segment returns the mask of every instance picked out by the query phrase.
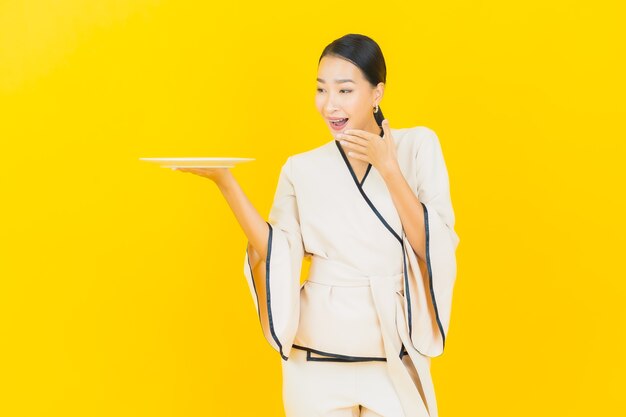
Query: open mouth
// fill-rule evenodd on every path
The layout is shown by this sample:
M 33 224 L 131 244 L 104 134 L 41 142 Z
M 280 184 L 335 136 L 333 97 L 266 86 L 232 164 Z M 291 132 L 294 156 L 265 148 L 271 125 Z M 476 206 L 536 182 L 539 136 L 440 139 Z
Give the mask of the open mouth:
M 344 127 L 348 120 L 348 118 L 342 118 L 344 119 L 332 120 L 331 119 L 330 124 L 334 127 L 339 128 Z

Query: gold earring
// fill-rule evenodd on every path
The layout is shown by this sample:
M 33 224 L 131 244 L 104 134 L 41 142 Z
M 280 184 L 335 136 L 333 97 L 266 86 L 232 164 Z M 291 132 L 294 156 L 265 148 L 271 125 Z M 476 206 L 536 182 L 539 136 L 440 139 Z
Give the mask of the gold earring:
M 378 106 L 378 104 L 376 104 L 375 108 L 374 113 L 377 113 L 379 109 Z

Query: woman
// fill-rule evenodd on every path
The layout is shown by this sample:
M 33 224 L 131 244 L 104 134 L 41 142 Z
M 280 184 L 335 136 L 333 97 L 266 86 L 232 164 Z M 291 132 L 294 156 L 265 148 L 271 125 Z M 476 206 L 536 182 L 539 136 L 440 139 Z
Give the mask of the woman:
M 442 354 L 450 317 L 452 292 L 456 274 L 455 251 L 460 239 L 455 232 L 447 170 L 436 133 L 424 126 L 392 130 L 380 110 L 386 79 L 386 65 L 379 46 L 369 37 L 350 33 L 326 46 L 318 63 L 316 106 L 334 139 L 314 149 L 288 157 L 281 170 L 267 223 L 256 211 L 228 169 L 179 169 L 214 179 L 248 238 L 244 270 L 266 339 L 282 358 L 283 398 L 287 417 L 330 416 L 369 416 L 400 417 L 437 416 L 437 406 L 430 373 L 430 358 Z M 301 262 L 305 256 L 312 260 L 307 280 L 300 286 Z

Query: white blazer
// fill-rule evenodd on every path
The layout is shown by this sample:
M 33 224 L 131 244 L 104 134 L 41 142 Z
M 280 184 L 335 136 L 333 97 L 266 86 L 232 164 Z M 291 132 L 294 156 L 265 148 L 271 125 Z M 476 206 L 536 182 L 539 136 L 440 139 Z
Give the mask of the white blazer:
M 281 170 L 268 220 L 269 230 L 267 259 L 261 259 L 248 242 L 245 256 L 244 269 L 265 338 L 284 360 L 288 360 L 292 348 L 307 350 L 307 360 L 342 361 L 386 361 L 407 416 L 437 416 L 437 410 L 430 372 L 430 358 L 443 354 L 450 319 L 453 289 L 456 277 L 456 249 L 460 240 L 454 229 L 455 218 L 450 196 L 449 178 L 440 143 L 434 131 L 424 126 L 390 130 L 396 143 L 399 166 L 406 180 L 422 204 L 426 236 L 426 262 L 419 261 L 404 232 L 401 221 L 383 179 L 370 163 L 362 180 L 357 178 L 340 143 L 334 139 L 314 149 L 288 157 Z M 422 398 L 401 359 L 408 354 L 417 369 L 421 384 Z M 311 267 L 306 281 L 300 286 L 301 267 L 304 256 L 311 257 Z

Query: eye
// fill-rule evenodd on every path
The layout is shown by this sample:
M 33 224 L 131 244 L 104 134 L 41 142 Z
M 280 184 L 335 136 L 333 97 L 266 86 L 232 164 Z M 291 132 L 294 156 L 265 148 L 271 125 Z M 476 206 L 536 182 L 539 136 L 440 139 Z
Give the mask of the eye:
M 342 89 L 341 91 L 340 89 L 340 92 L 344 92 L 349 93 L 353 91 L 353 90 L 346 89 Z M 317 87 L 317 92 L 322 92 L 323 90 L 324 89 L 318 88 Z

